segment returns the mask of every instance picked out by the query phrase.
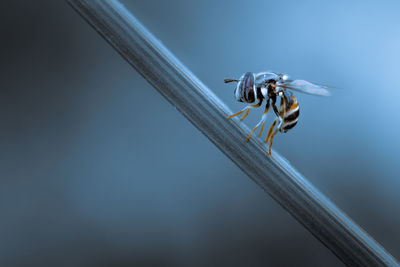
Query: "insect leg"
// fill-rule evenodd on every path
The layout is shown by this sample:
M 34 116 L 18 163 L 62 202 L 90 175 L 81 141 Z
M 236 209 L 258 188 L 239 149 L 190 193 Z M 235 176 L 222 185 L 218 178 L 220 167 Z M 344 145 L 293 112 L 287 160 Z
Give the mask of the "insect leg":
M 239 115 L 245 111 L 243 110 L 240 111 L 232 115 L 228 116 L 228 119 L 230 119 L 238 115 Z
M 241 114 L 245 111 L 246 111 L 246 112 L 240 120 L 242 120 L 247 117 L 249 113 L 251 108 L 257 108 L 261 106 L 262 102 L 262 100 L 258 100 L 258 103 L 254 105 L 249 105 L 244 108 L 240 111 L 239 112 L 229 116 L 228 119 L 230 119 Z
M 258 135 L 258 136 L 262 136 L 261 135 L 264 129 L 265 123 L 265 121 L 264 121 L 261 126 L 260 131 Z
M 280 122 L 279 124 L 271 135 L 270 137 L 268 151 L 270 152 L 268 152 L 271 157 L 271 149 L 274 137 L 278 131 L 279 128 L 281 124 Z
M 266 117 L 267 119 L 267 114 L 269 110 L 270 104 L 269 100 L 267 104 L 268 105 L 266 105 L 264 113 L 260 122 L 262 121 L 262 122 L 259 134 L 257 135 L 260 136 L 261 136 L 262 133 L 265 125 Z
M 277 116 L 277 118 L 269 130 L 265 143 L 269 143 L 268 153 L 271 157 L 271 149 L 274 137 L 281 126 L 283 121 L 283 119 L 282 119 L 285 107 L 285 100 L 282 92 L 279 92 L 280 97 L 281 95 L 280 111 L 276 108 L 275 101 L 273 101 L 273 105 L 274 111 Z M 279 122 L 275 130 L 273 129 L 277 122 Z
M 248 142 L 252 135 L 259 126 L 261 125 L 261 128 L 259 136 L 260 136 L 263 130 L 265 122 L 267 118 L 267 114 L 270 106 L 270 103 L 268 99 L 265 108 L 265 110 L 260 121 L 259 122 L 253 129 L 249 136 L 247 137 L 246 142 L 247 140 Z
M 276 124 L 277 120 L 277 119 L 275 120 L 274 121 L 269 130 L 266 138 L 265 143 L 268 143 L 271 135 Z
M 246 107 L 247 109 L 246 113 L 244 114 L 240 120 L 244 120 L 248 115 L 250 111 L 250 108 L 257 108 L 261 106 L 262 102 L 262 100 L 258 100 L 258 103 L 254 105 L 250 105 Z
M 270 99 L 272 99 L 272 103 L 271 103 L 275 114 L 277 117 L 278 118 L 274 121 L 269 130 L 266 138 L 265 143 L 268 143 L 269 141 L 269 139 L 271 135 L 275 125 L 276 125 L 277 121 L 278 120 L 280 116 L 280 112 L 278 110 L 276 106 L 276 97 L 275 95 Z
M 245 113 L 242 117 L 241 119 L 240 117 L 240 120 L 244 120 L 244 117 L 245 119 L 248 115 L 250 111 L 250 107 L 249 109 L 248 107 Z

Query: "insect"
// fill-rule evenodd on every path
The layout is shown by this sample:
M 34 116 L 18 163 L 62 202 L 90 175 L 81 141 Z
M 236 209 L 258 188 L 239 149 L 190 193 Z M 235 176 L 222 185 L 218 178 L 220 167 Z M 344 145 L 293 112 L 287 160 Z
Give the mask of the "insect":
M 268 146 L 268 153 L 271 157 L 271 149 L 274 137 L 278 131 L 284 133 L 293 128 L 297 123 L 300 113 L 299 105 L 297 100 L 291 91 L 296 91 L 308 94 L 323 96 L 331 95 L 326 86 L 318 85 L 302 80 L 290 80 L 288 75 L 271 72 L 265 72 L 257 73 L 247 72 L 238 79 L 224 79 L 225 83 L 237 82 L 234 94 L 237 101 L 251 104 L 240 111 L 228 117 L 230 119 L 244 113 L 240 120 L 245 119 L 252 108 L 259 108 L 264 100 L 266 101 L 265 109 L 261 119 L 252 130 L 246 141 L 248 141 L 259 126 L 260 130 L 258 137 L 262 134 L 269 109 L 271 105 L 277 118 L 274 121 L 269 129 L 265 142 Z M 277 106 L 277 98 L 280 98 L 279 110 Z

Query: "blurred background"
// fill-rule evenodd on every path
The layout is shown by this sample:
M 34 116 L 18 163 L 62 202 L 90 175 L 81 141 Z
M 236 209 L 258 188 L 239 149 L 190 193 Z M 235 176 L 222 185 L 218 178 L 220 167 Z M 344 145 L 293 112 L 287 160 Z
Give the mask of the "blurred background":
M 96 33 L 82 18 L 63 1 L 2 1 L 1 5 L 0 156 L 0 266 L 215 266 L 342 266 L 341 262 L 244 174 L 165 100 Z M 233 101 L 233 85 L 222 84 L 225 77 L 238 77 L 245 72 L 270 70 L 287 73 L 293 77 L 334 86 L 332 97 L 326 98 L 297 94 L 302 114 L 296 128 L 275 138 L 274 147 L 316 186 L 396 257 L 400 258 L 400 183 L 399 176 L 400 126 L 398 122 L 400 89 L 399 69 L 400 65 L 400 3 L 396 1 L 195 1 L 149 1 L 124 1 L 128 9 L 195 74 L 236 112 L 244 105 Z M 262 110 L 252 111 L 246 122 L 250 128 L 258 121 Z

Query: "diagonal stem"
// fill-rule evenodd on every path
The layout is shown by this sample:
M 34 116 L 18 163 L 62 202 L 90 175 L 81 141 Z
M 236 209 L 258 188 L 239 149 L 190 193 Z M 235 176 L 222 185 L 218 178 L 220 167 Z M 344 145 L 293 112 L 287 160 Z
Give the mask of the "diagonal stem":
M 246 138 L 250 130 L 236 119 L 228 120 L 228 114 L 233 114 L 222 101 L 167 50 L 164 45 L 140 24 L 137 19 L 116 0 L 69 0 L 70 5 L 107 41 L 160 93 L 173 105 L 255 182 L 267 192 L 285 209 L 346 264 L 350 266 L 399 266 L 398 262 L 381 246 L 370 236 L 313 186 L 308 181 L 277 153 L 273 151 L 272 157 L 267 156 L 266 146 L 256 137 L 252 137 L 250 142 L 246 143 Z

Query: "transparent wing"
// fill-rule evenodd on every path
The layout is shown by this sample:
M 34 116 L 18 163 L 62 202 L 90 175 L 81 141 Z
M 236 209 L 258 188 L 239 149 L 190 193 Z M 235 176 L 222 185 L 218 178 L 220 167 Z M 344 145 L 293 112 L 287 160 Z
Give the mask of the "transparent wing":
M 279 87 L 286 89 L 297 91 L 308 94 L 323 96 L 330 96 L 330 92 L 326 89 L 329 88 L 326 86 L 314 84 L 310 82 L 303 80 L 287 80 L 281 83 L 277 83 L 276 86 Z

